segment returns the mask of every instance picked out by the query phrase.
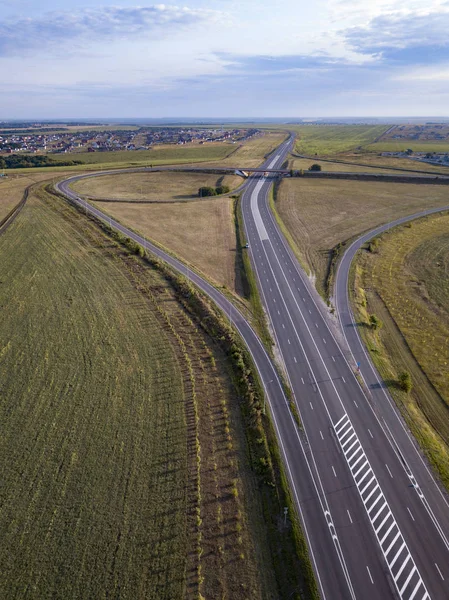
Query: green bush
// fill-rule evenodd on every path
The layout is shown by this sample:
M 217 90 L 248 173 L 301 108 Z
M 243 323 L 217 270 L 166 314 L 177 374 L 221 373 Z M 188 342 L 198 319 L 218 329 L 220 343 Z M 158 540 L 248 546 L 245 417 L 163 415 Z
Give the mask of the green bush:
M 321 171 L 322 169 L 321 165 L 314 163 L 309 167 L 309 171 Z
M 212 187 L 201 187 L 200 189 L 199 187 L 198 196 L 200 197 L 204 197 L 213 196 L 217 195 L 216 189 Z
M 222 185 L 215 188 L 215 190 L 217 195 L 220 195 L 229 193 L 230 189 L 229 186 Z
M 381 328 L 383 324 L 382 322 L 376 315 L 372 314 L 369 318 L 369 322 L 372 329 L 376 330 Z
M 377 238 L 375 238 L 369 242 L 369 244 L 368 248 L 371 253 L 375 253 L 378 251 L 379 243 L 379 239 Z
M 399 385 L 403 391 L 404 390 L 407 394 L 411 391 L 412 387 L 412 383 L 410 373 L 406 371 L 403 371 L 399 376 Z

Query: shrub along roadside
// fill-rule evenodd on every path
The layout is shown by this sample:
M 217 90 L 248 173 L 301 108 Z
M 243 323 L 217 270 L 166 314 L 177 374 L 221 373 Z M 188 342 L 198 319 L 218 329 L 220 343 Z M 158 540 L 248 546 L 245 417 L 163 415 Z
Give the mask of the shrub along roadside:
M 250 355 L 237 333 L 232 329 L 216 307 L 211 303 L 207 297 L 193 287 L 183 276 L 178 274 L 162 261 L 147 255 L 142 247 L 119 233 L 111 230 L 106 224 L 92 216 L 88 216 L 94 221 L 110 236 L 136 256 L 136 260 L 142 259 L 160 272 L 173 288 L 179 301 L 192 316 L 199 326 L 203 328 L 227 355 L 235 385 L 241 400 L 240 405 L 246 436 L 250 463 L 258 479 L 272 558 L 279 590 L 279 598 L 312 599 L 318 599 L 319 595 L 303 532 L 296 515 L 296 511 L 282 463 L 277 441 L 270 418 L 262 414 L 263 398 L 263 390 Z M 284 507 L 288 507 L 289 520 L 286 526 L 281 525 Z M 84 212 L 78 207 L 79 212 Z

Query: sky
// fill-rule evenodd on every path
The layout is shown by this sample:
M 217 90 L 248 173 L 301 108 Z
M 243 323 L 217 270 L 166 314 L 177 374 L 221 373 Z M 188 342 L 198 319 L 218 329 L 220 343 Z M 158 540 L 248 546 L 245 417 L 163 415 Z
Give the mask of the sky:
M 282 118 L 432 116 L 449 116 L 449 0 L 239 0 L 186 0 L 186 4 L 156 4 L 133 0 L 118 0 L 114 3 L 93 0 L 0 0 L 0 119 L 153 118 L 175 117 L 204 118 Z

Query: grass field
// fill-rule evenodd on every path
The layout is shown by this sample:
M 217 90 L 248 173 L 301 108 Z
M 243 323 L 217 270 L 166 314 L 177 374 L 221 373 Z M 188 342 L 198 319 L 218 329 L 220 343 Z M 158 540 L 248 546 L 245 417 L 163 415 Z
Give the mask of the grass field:
M 305 125 L 303 126 L 291 126 L 291 129 L 297 133 L 297 139 L 295 149 L 297 153 L 312 156 L 316 154 L 319 156 L 331 155 L 349 151 L 359 147 L 363 147 L 373 142 L 390 127 L 383 125 L 374 126 L 362 125 Z
M 164 172 L 156 172 L 152 173 L 125 173 L 114 175 L 108 175 L 83 179 L 73 184 L 73 188 L 79 193 L 90 198 L 95 198 L 163 202 L 177 200 L 188 200 L 194 198 L 198 199 L 198 189 L 203 186 L 216 187 L 220 185 L 228 186 L 232 190 L 236 188 L 243 182 L 243 178 L 232 175 L 221 176 L 223 175 L 199 173 Z
M 205 199 L 196 201 L 147 204 L 95 202 L 100 208 L 115 218 L 172 251 L 190 264 L 198 269 L 220 286 L 225 285 L 231 290 L 241 294 L 241 284 L 237 266 L 236 238 L 233 209 L 234 200 L 229 198 Z
M 316 277 L 316 287 L 323 296 L 327 296 L 330 270 L 337 245 L 365 231 L 404 215 L 411 214 L 432 206 L 444 206 L 449 204 L 447 189 L 442 186 L 375 182 L 306 180 L 299 178 L 282 180 L 277 192 L 275 204 L 278 213 L 292 237 L 299 252 L 301 261 Z
M 377 333 L 365 326 L 361 330 L 373 357 L 398 404 L 403 412 L 411 429 L 439 471 L 446 485 L 449 486 L 449 380 L 448 376 L 449 348 L 449 214 L 430 217 L 415 222 L 411 226 L 402 226 L 382 235 L 374 252 L 363 251 L 358 255 L 356 280 L 353 286 L 354 303 L 357 319 L 363 323 L 368 323 L 368 314 L 376 314 L 383 322 L 383 328 Z M 410 372 L 413 386 L 410 394 L 401 391 L 396 383 L 401 371 Z
M 316 163 L 321 165 L 322 171 L 337 172 L 360 172 L 367 173 L 365 172 L 374 173 L 397 173 L 397 171 L 392 171 L 387 168 L 389 167 L 381 167 L 374 169 L 363 165 L 351 164 L 346 164 L 338 162 L 334 162 L 320 161 L 319 157 L 316 160 L 312 159 L 306 159 L 294 158 L 289 161 L 289 168 L 297 170 L 303 170 L 305 171 L 309 169 L 311 165 Z M 364 162 L 360 157 L 359 158 L 360 162 Z
M 40 190 L 34 193 L 20 216 L 0 240 L 0 303 L 8 317 L 0 321 L 0 402 L 2 482 L 0 489 L 1 570 L 0 597 L 21 599 L 163 598 L 278 598 L 257 477 L 249 467 L 247 443 L 240 416 L 240 399 L 229 377 L 229 365 L 225 356 L 188 316 L 165 279 L 101 233 L 96 226 L 60 200 Z
M 348 172 L 389 173 L 396 174 L 401 172 L 405 174 L 413 174 L 416 172 L 422 172 L 449 175 L 449 168 L 442 166 L 428 164 L 404 158 L 388 157 L 382 157 L 371 154 L 353 154 L 347 153 L 338 157 L 338 162 L 334 162 L 329 159 L 325 161 L 319 158 L 315 159 L 309 159 L 292 158 L 289 162 L 289 168 L 308 170 L 312 164 L 317 163 L 321 165 L 323 171 L 340 172 Z
M 365 150 L 377 152 L 400 152 L 405 151 L 409 148 L 416 152 L 428 152 L 445 153 L 449 152 L 449 142 L 441 142 L 430 140 L 395 140 L 387 141 L 381 140 L 377 143 L 365 145 Z

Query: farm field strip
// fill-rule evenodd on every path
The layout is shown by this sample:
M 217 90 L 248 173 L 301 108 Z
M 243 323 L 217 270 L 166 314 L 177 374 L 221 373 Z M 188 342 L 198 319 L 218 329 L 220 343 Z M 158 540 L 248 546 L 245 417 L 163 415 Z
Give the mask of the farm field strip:
M 445 153 L 449 152 L 449 142 L 442 142 L 430 140 L 406 140 L 388 141 L 380 140 L 378 142 L 364 146 L 364 150 L 371 152 L 404 152 L 409 148 L 416 152 L 428 152 Z
M 228 157 L 219 161 L 211 164 L 211 166 L 215 165 L 243 167 L 258 167 L 264 160 L 265 156 L 277 148 L 287 137 L 287 133 L 275 133 L 268 132 L 261 136 L 256 137 L 247 141 L 242 145 L 237 147 L 234 153 Z
M 291 126 L 291 130 L 296 132 L 297 136 L 295 151 L 300 154 L 305 154 L 311 156 L 315 155 L 322 156 L 344 152 L 358 148 L 364 147 L 373 142 L 385 132 L 389 127 L 385 125 L 370 126 L 366 125 L 302 125 L 298 126 Z

